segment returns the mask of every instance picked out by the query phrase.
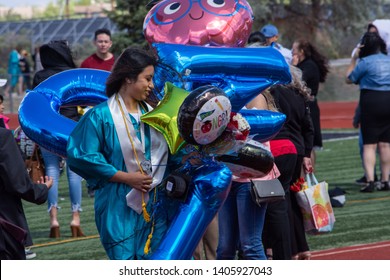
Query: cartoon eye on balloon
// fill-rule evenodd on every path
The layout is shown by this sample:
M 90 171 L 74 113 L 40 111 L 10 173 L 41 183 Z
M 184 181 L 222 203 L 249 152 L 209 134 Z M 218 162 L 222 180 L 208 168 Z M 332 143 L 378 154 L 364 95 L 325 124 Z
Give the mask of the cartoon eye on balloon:
M 253 20 L 253 13 L 251 8 L 246 0 L 163 0 L 156 4 L 148 13 L 145 18 L 143 27 L 146 40 L 150 43 L 161 42 L 186 45 L 236 47 L 244 46 L 251 31 Z

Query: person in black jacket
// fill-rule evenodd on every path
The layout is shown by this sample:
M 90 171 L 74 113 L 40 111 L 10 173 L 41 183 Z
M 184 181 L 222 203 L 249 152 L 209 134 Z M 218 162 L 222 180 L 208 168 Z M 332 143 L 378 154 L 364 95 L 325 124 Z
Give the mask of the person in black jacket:
M 42 82 L 53 75 L 63 71 L 76 68 L 68 42 L 64 40 L 60 41 L 52 41 L 40 47 L 39 52 L 42 65 L 44 69 L 39 71 L 34 75 L 33 82 L 33 89 Z M 58 186 L 60 174 L 60 167 L 61 157 L 42 148 L 41 149 L 45 164 L 46 174 L 54 178 L 54 186 L 50 189 L 48 199 L 48 211 L 50 215 L 50 231 L 49 238 L 60 238 L 60 226 L 57 218 L 58 202 Z M 84 235 L 80 227 L 80 218 L 82 194 L 82 178 L 67 167 L 66 171 L 69 184 L 69 189 L 71 204 L 72 218 L 70 226 L 72 237 L 80 237 Z M 77 122 L 81 117 L 76 106 L 65 106 L 60 108 L 60 114 Z
M 22 199 L 33 203 L 40 204 L 44 203 L 47 199 L 49 189 L 52 185 L 53 179 L 46 176 L 35 184 L 32 182 L 26 170 L 25 164 L 11 131 L 4 128 L 0 128 L 0 138 L 1 142 L 0 149 L 0 260 L 7 260 L 26 259 L 25 250 L 25 246 L 32 246 L 32 241 L 22 204 Z
M 311 92 L 309 103 L 310 112 L 313 124 L 314 132 L 313 148 L 311 156 L 313 167 L 315 164 L 315 159 L 316 157 L 315 150 L 321 150 L 323 145 L 320 122 L 320 110 L 317 99 L 317 95 L 319 90 L 319 85 L 325 81 L 330 70 L 329 62 L 327 58 L 319 52 L 317 48 L 312 43 L 305 39 L 299 39 L 294 41 L 292 49 L 292 56 L 293 54 L 292 64 L 302 70 L 302 78 Z
M 301 175 L 302 168 L 307 174 L 313 170 L 310 156 L 313 145 L 313 127 L 308 106 L 309 94 L 309 90 L 303 82 L 301 70 L 294 66 L 290 66 L 290 71 L 292 75 L 292 82 L 287 85 L 276 85 L 266 90 L 247 105 L 248 108 L 252 108 L 274 110 L 278 111 L 286 115 L 286 120 L 283 126 L 276 136 L 270 142 L 271 150 L 280 173 L 279 179 L 285 191 L 285 200 L 269 203 L 267 209 L 263 234 L 263 239 L 264 245 L 267 251 L 268 258 L 279 260 L 302 259 L 309 259 L 310 255 L 309 248 L 305 236 L 301 211 L 296 201 L 295 197 L 290 191 L 290 187 Z

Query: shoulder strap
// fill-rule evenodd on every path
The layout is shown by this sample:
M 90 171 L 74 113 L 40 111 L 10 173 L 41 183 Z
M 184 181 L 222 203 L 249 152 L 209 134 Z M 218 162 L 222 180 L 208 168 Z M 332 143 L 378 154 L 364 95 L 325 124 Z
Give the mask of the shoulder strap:
M 39 147 L 35 142 L 34 144 L 34 149 L 32 154 L 31 159 L 34 159 L 39 160 L 39 156 L 38 151 Z

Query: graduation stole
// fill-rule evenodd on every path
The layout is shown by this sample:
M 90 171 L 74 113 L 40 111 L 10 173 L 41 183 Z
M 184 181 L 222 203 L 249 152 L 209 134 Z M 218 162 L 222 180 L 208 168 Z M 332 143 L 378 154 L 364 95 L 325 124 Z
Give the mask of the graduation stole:
M 122 108 L 126 108 L 123 100 L 119 94 L 116 94 L 108 100 L 108 103 L 120 144 L 125 164 L 128 172 L 139 170 L 144 175 L 144 171 L 141 166 L 141 162 L 147 161 L 145 154 L 147 148 L 150 156 L 150 143 L 146 147 L 145 134 L 145 126 L 142 122 L 140 125 L 140 139 L 138 138 L 129 114 Z M 128 205 L 139 214 L 144 213 L 145 221 L 150 221 L 150 217 L 147 213 L 146 209 L 146 205 L 149 199 L 149 193 L 144 193 L 134 188 L 128 194 L 127 199 Z M 139 115 L 143 114 L 139 106 L 138 110 Z

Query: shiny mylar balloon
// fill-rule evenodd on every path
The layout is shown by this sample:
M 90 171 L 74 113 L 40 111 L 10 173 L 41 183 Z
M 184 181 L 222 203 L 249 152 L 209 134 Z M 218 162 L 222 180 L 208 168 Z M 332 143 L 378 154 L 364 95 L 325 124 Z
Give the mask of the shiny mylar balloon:
M 191 46 L 172 44 L 154 43 L 153 45 L 162 63 L 169 65 L 177 71 L 187 83 L 186 89 L 190 91 L 204 85 L 212 85 L 221 88 L 229 98 L 232 105 L 232 111 L 237 112 L 256 96 L 269 86 L 280 83 L 285 84 L 290 83 L 291 77 L 288 64 L 280 52 L 274 48 L 270 47 L 250 48 L 226 48 L 195 46 Z M 174 83 L 182 81 L 179 80 L 170 82 Z M 160 82 L 156 81 L 157 86 Z
M 178 117 L 178 127 L 180 133 L 186 142 L 196 145 L 205 145 L 211 143 L 222 134 L 230 120 L 231 106 L 230 101 L 222 90 L 216 87 L 208 85 L 209 86 L 202 86 L 192 91 L 184 101 L 180 107 Z
M 61 106 L 82 105 L 95 105 L 107 100 L 105 93 L 105 82 L 110 72 L 92 69 L 74 69 L 61 72 L 48 78 L 26 94 L 19 107 L 19 122 L 26 135 L 32 140 L 44 148 L 66 158 L 66 146 L 69 135 L 76 125 L 76 122 L 59 114 L 59 110 Z
M 267 141 L 271 139 L 279 132 L 283 125 L 287 117 L 283 113 L 265 110 L 241 109 L 239 112 L 247 121 L 250 125 L 250 135 L 253 135 L 255 140 L 260 141 L 258 142 L 263 142 Z
M 148 124 L 163 134 L 167 143 L 171 153 L 174 154 L 178 151 L 184 142 L 184 140 L 179 133 L 177 119 L 179 109 L 182 103 L 189 94 L 189 92 L 183 89 L 176 87 L 168 81 L 165 85 L 164 90 L 165 93 L 163 98 L 153 110 L 141 116 L 141 121 Z
M 239 149 L 236 155 L 224 155 L 216 157 L 216 160 L 223 162 L 227 165 L 234 175 L 241 178 L 256 178 L 264 176 L 272 170 L 274 164 L 274 160 L 273 156 L 270 151 L 268 151 L 264 145 L 258 142 L 253 140 L 249 140 L 241 149 Z
M 146 16 L 144 22 L 144 34 L 148 43 L 161 42 L 188 45 L 195 45 L 233 47 L 244 46 L 250 34 L 253 21 L 253 13 L 249 3 L 245 0 L 225 0 L 221 1 L 211 0 L 162 0 L 151 9 Z
M 172 221 L 168 230 L 158 248 L 151 257 L 151 259 L 160 260 L 187 260 L 191 259 L 192 255 L 207 227 L 224 202 L 228 194 L 232 177 L 231 171 L 223 164 L 209 160 L 203 164 L 190 172 L 192 179 L 190 186 L 190 190 L 186 202 L 181 205 Z

